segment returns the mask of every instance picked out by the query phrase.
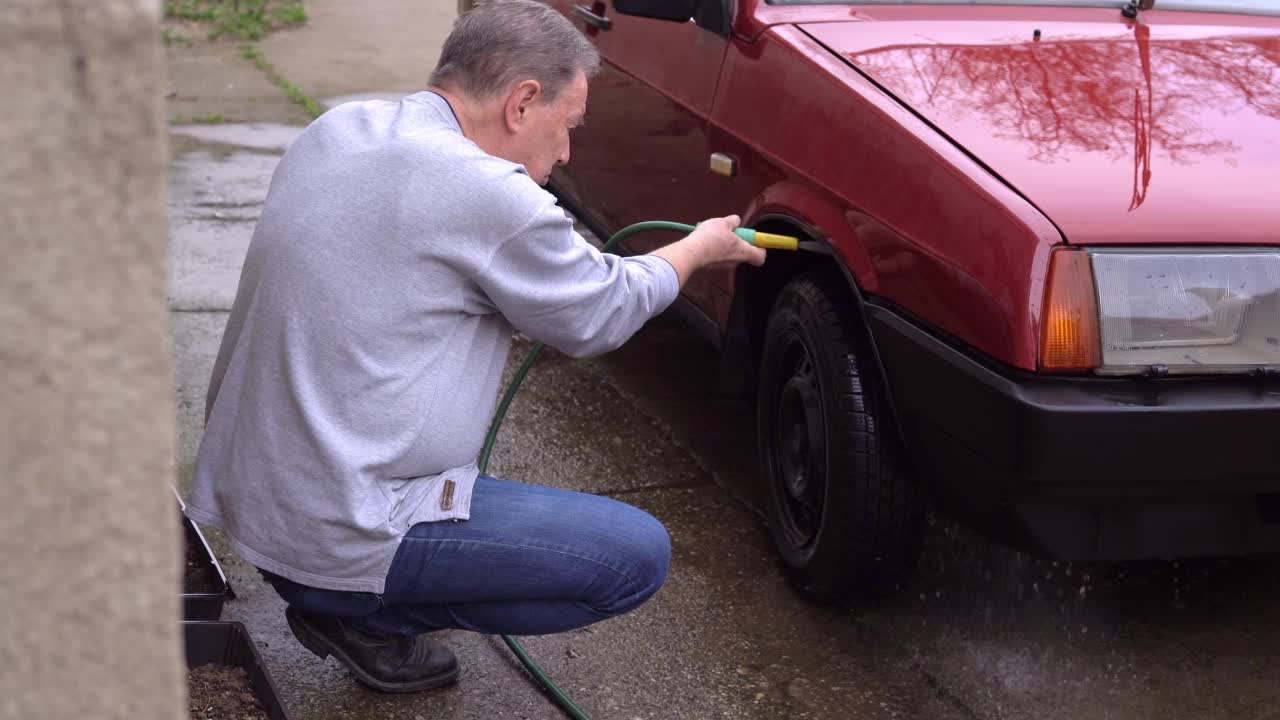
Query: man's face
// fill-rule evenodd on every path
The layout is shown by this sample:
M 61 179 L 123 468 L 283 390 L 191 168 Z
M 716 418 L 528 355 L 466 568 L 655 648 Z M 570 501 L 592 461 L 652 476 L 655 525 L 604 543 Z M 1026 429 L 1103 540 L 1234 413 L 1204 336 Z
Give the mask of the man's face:
M 576 78 L 562 90 L 556 99 L 549 103 L 537 100 L 528 106 L 527 111 L 529 115 L 525 126 L 515 139 L 517 155 L 531 177 L 542 186 L 546 184 L 554 167 L 568 163 L 570 156 L 570 130 L 582 124 L 585 115 L 588 85 L 584 74 L 579 72 Z

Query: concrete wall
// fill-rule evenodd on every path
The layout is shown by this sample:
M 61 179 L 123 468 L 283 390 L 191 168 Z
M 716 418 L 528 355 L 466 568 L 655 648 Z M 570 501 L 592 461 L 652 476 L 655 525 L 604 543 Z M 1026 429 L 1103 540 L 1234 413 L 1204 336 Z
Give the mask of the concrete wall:
M 178 633 L 179 540 L 175 503 L 171 494 L 172 384 L 166 312 L 166 196 L 159 37 L 160 0 L 5 0 L 0 5 L 0 311 L 0 650 L 0 718 L 136 720 L 185 717 L 184 667 Z

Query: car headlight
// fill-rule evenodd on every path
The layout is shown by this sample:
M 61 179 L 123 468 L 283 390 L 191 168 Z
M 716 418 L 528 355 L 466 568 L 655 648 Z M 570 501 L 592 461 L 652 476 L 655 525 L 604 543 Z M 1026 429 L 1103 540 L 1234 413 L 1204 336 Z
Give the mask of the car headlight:
M 1165 248 L 1156 250 L 1132 249 L 1093 249 L 1088 251 L 1096 286 L 1101 348 L 1100 374 L 1120 375 L 1145 373 L 1155 366 L 1165 366 L 1170 374 L 1247 372 L 1262 366 L 1280 366 L 1280 250 L 1195 249 L 1179 250 Z

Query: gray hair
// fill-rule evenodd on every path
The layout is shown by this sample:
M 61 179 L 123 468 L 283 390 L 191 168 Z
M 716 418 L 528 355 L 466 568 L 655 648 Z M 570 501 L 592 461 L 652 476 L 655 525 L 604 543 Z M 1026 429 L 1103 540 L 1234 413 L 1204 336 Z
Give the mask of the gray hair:
M 487 0 L 458 18 L 443 47 L 440 59 L 431 77 L 431 85 L 459 90 L 478 99 L 484 99 L 505 91 L 517 83 L 530 79 L 539 81 L 547 102 L 553 101 L 581 70 L 589 80 L 599 69 L 599 55 L 589 40 L 565 17 L 553 8 L 536 0 Z

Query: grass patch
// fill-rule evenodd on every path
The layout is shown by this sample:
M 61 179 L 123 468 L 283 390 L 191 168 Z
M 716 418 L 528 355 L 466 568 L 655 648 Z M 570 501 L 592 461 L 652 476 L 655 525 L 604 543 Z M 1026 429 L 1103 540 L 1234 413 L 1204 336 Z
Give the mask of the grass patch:
M 217 19 L 216 3 L 211 3 L 204 0 L 166 0 L 164 8 L 166 17 L 194 22 L 213 22 Z
M 241 46 L 241 56 L 250 61 L 267 76 L 270 81 L 285 92 L 292 101 L 298 104 L 314 119 L 319 117 L 324 111 L 314 99 L 307 94 L 299 87 L 283 77 L 265 57 L 261 49 L 250 43 Z
M 309 19 L 305 9 L 300 2 L 293 2 L 285 5 L 273 8 L 271 12 L 275 19 L 284 25 L 301 25 L 306 23 Z
M 176 115 L 169 121 L 173 124 L 221 124 L 226 122 L 226 118 L 221 114 L 207 114 L 205 115 L 190 116 Z
M 211 26 L 207 36 L 212 40 L 228 37 L 244 41 L 256 41 L 263 38 L 272 31 L 280 28 L 305 24 L 309 18 L 301 2 L 294 0 L 287 2 L 274 2 L 270 0 L 165 0 L 164 9 L 166 18 Z

